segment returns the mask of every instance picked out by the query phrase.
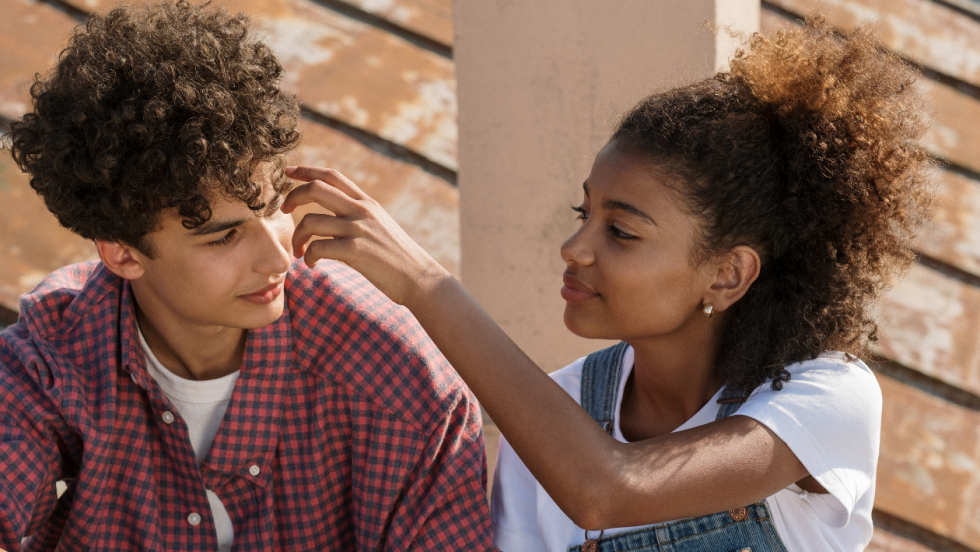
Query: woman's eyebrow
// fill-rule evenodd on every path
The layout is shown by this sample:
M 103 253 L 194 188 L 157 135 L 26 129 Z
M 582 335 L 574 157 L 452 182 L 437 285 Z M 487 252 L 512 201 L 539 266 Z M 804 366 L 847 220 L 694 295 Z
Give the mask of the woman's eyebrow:
M 636 207 L 628 203 L 616 200 L 605 200 L 602 205 L 606 210 L 621 210 L 634 215 L 642 219 L 655 226 L 657 226 L 656 221 L 648 214 Z
M 605 200 L 602 205 L 604 209 L 611 210 L 621 210 L 632 214 L 656 226 L 658 226 L 655 220 L 649 215 L 633 205 L 622 201 L 614 200 Z M 583 183 L 583 190 L 587 198 L 589 195 L 588 184 L 587 181 Z

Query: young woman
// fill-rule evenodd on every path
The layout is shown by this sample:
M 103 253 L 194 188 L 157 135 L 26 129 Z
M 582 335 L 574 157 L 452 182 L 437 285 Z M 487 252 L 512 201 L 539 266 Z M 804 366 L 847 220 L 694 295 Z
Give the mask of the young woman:
M 928 198 L 926 155 L 916 142 L 923 125 L 910 85 L 913 71 L 880 49 L 866 31 L 842 39 L 817 21 L 803 27 L 753 39 L 733 59 L 730 72 L 647 98 L 629 112 L 595 160 L 576 211 L 583 225 L 563 246 L 565 325 L 578 336 L 619 339 L 624 343 L 580 360 L 548 377 L 511 342 L 456 281 L 405 235 L 374 201 L 336 171 L 304 167 L 288 169 L 291 177 L 305 182 L 286 197 L 284 212 L 315 200 L 337 216 L 307 216 L 296 229 L 293 248 L 311 264 L 322 258 L 343 260 L 412 311 L 484 405 L 503 433 L 493 497 L 496 544 L 505 550 L 778 550 L 862 550 L 870 539 L 882 399 L 874 376 L 861 360 L 875 334 L 872 305 L 880 290 L 913 259 L 909 241 Z

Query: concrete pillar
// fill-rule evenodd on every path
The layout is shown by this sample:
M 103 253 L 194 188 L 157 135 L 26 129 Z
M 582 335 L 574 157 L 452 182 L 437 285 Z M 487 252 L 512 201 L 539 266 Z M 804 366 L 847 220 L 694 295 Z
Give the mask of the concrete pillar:
M 455 37 L 454 54 L 458 83 L 462 269 L 462 282 L 512 338 L 547 372 L 607 344 L 581 339 L 569 333 L 562 323 L 564 303 L 559 294 L 564 267 L 558 247 L 579 225 L 570 207 L 581 202 L 581 184 L 588 175 L 594 156 L 606 141 L 618 117 L 638 100 L 653 91 L 705 77 L 725 66 L 737 42 L 708 28 L 725 25 L 747 34 L 758 30 L 760 7 L 758 0 L 455 0 L 453 6 Z

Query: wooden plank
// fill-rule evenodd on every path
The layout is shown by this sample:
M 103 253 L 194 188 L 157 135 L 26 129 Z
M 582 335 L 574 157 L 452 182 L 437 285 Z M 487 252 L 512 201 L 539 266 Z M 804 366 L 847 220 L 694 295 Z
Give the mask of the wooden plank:
M 917 85 L 927 99 L 925 108 L 933 117 L 932 123 L 924 137 L 926 146 L 934 156 L 976 172 L 980 174 L 980 115 L 980 99 L 928 78 L 920 78 Z
M 933 155 L 958 165 L 980 172 L 980 125 L 975 123 L 980 120 L 980 99 L 957 89 L 922 76 L 917 82 L 919 89 L 926 99 L 925 109 L 932 114 L 933 121 L 924 138 L 925 144 Z M 794 21 L 788 19 L 770 10 L 763 9 L 761 13 L 761 31 L 770 32 L 795 25 Z
M 823 0 L 819 2 L 812 0 L 770 0 L 772 4 L 800 15 L 807 15 L 818 9 L 834 26 L 846 31 L 862 25 L 875 24 L 879 30 L 882 42 L 886 47 L 908 58 L 942 73 L 980 87 L 980 22 L 938 2 L 919 0 Z
M 357 183 L 362 189 L 381 203 L 397 222 L 431 255 L 455 276 L 459 277 L 460 250 L 459 235 L 459 197 L 457 188 L 416 166 L 393 159 L 375 151 L 328 127 L 303 119 L 300 128 L 304 135 L 303 142 L 291 158 L 292 163 L 332 167 L 340 171 Z M 298 222 L 299 216 L 308 211 L 302 210 L 293 215 Z
M 883 354 L 899 363 L 954 386 L 975 394 L 980 394 L 980 300 L 980 288 L 954 279 L 921 265 L 915 265 L 907 276 L 883 297 L 880 308 L 880 349 Z
M 902 537 L 876 527 L 871 541 L 864 552 L 931 552 L 933 549 L 924 545 Z
M 452 61 L 422 49 L 380 30 L 342 17 L 313 3 L 300 0 L 277 0 L 289 13 L 271 17 L 254 0 L 242 0 L 234 7 L 252 13 L 265 28 L 270 44 L 280 56 L 286 68 L 286 82 L 289 88 L 297 91 L 303 102 L 320 112 L 409 148 L 450 169 L 457 169 L 457 143 L 455 76 Z
M 346 3 L 383 18 L 395 24 L 448 46 L 453 46 L 453 35 L 451 10 L 452 4 L 451 0 L 344 0 Z
M 232 12 L 244 11 L 252 16 L 265 39 L 277 54 L 285 67 L 284 89 L 296 93 L 304 103 L 317 111 L 411 149 L 431 160 L 453 170 L 457 169 L 457 143 L 455 75 L 452 61 L 382 30 L 347 17 L 308 0 L 219 0 L 214 3 L 224 6 Z M 124 2 L 120 0 L 66 0 L 71 4 L 83 10 L 105 10 Z
M 946 170 L 937 170 L 935 177 L 937 187 L 932 219 L 922 230 L 916 244 L 916 249 L 922 253 L 980 277 L 980 182 L 958 173 Z
M 53 66 L 71 30 L 77 23 L 74 19 L 48 5 L 30 0 L 0 0 L 0 43 L 0 114 L 9 118 L 17 118 L 27 112 L 30 106 L 29 92 L 35 73 L 44 72 Z
M 882 438 L 878 468 L 875 508 L 976 549 L 980 547 L 980 412 L 959 407 L 883 375 L 878 376 L 883 395 Z

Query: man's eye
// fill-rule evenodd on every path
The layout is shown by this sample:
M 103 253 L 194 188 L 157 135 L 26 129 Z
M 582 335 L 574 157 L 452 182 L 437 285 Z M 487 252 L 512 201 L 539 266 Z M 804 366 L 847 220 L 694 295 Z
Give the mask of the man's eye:
M 578 220 L 587 220 L 589 216 L 586 210 L 582 207 L 578 207 L 572 206 L 572 210 L 580 214 L 575 218 Z
M 207 243 L 208 246 L 212 246 L 214 247 L 223 245 L 229 243 L 237 233 L 237 229 L 231 229 L 222 237 L 216 240 Z

